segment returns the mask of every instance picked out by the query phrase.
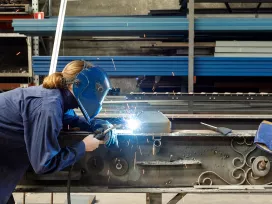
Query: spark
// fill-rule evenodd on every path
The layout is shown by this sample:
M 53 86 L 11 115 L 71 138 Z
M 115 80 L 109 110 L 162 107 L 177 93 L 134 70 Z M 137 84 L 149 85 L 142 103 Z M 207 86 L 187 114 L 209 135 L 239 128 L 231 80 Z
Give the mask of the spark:
M 20 55 L 21 53 L 22 52 L 18 52 L 17 54 L 16 52 L 16 56 Z
M 19 9 L 17 9 L 16 12 L 19 12 Z
M 176 73 L 172 72 L 172 76 L 175 76 L 175 74 Z
M 134 170 L 136 167 L 136 155 L 137 153 L 135 151 L 134 164 Z
M 130 142 L 130 138 L 127 142 L 127 146 L 129 146 Z
M 139 145 L 139 149 L 141 156 L 142 154 L 141 147 Z
M 116 72 L 116 68 L 113 58 L 111 58 L 112 60 L 113 65 Z

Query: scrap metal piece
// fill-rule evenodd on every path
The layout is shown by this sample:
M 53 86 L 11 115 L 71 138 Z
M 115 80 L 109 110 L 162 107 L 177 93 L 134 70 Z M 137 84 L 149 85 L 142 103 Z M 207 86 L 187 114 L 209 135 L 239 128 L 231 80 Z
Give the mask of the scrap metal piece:
M 227 135 L 232 132 L 232 130 L 228 128 L 222 127 L 216 127 L 205 123 L 201 122 L 202 125 L 206 126 L 211 129 L 222 134 L 226 136 Z
M 149 133 L 170 133 L 171 131 L 171 123 L 169 119 L 162 113 L 158 111 L 144 111 L 138 114 L 137 117 L 137 121 L 138 119 L 141 123 L 141 127 L 135 130 L 134 132 Z

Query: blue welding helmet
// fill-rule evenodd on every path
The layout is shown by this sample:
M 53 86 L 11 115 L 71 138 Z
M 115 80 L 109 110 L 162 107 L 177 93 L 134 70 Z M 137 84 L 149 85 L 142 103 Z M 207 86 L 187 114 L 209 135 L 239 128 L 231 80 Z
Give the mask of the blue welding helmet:
M 105 71 L 98 67 L 93 67 L 89 68 L 89 64 L 86 62 L 84 62 L 84 67 L 82 71 L 78 74 L 74 80 L 73 87 L 73 92 L 81 110 L 89 124 L 93 118 L 101 111 L 102 107 L 102 103 L 108 92 L 111 88 L 110 81 Z

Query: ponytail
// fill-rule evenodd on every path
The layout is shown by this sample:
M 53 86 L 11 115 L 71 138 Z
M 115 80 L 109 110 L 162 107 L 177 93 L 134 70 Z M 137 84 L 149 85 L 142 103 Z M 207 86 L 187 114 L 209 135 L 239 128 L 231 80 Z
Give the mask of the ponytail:
M 45 78 L 43 82 L 43 87 L 47 89 L 64 89 L 68 87 L 75 78 L 76 76 L 84 67 L 85 66 L 88 68 L 90 68 L 94 66 L 90 63 L 80 60 L 74 60 L 76 61 L 72 61 L 66 65 L 62 72 L 57 72 L 50 75 Z
M 63 83 L 64 79 L 63 81 L 63 74 L 61 72 L 57 72 L 55 73 L 54 73 L 46 77 L 43 82 L 43 87 L 47 89 L 54 89 L 61 88 L 65 88 L 65 84 Z

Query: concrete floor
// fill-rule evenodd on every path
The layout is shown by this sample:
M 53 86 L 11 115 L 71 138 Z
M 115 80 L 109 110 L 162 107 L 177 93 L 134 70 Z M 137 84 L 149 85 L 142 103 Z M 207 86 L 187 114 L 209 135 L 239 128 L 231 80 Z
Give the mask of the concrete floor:
M 233 204 L 237 203 L 242 204 L 259 204 L 261 203 L 272 204 L 272 195 L 265 194 L 205 194 L 188 194 L 177 204 Z M 141 204 L 145 203 L 145 194 L 112 194 L 95 194 L 99 204 Z M 32 194 L 28 193 L 26 196 L 26 204 L 50 204 L 51 194 Z M 66 194 L 60 193 L 54 195 L 54 204 L 64 204 L 66 199 Z M 165 204 L 176 194 L 163 194 L 163 204 Z M 17 204 L 21 204 L 23 196 L 21 193 L 15 193 L 14 196 Z M 87 195 L 92 195 L 90 194 L 84 194 Z M 84 195 L 83 193 L 79 195 Z

